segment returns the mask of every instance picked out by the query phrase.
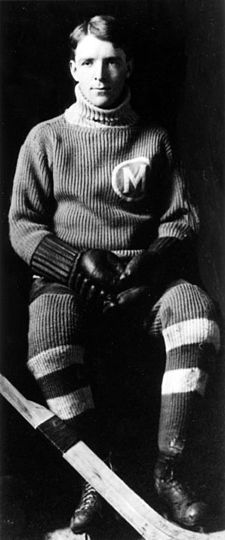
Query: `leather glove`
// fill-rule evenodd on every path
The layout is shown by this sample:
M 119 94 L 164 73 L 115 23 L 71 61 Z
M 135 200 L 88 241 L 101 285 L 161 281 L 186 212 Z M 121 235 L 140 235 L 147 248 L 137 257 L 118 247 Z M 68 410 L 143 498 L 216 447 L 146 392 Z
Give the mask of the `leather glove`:
M 140 306 L 143 305 L 143 301 L 150 298 L 151 296 L 149 287 L 143 286 L 133 287 L 122 291 L 113 297 L 113 302 L 105 302 L 104 309 L 105 314 L 112 310 L 115 311 L 115 308 L 120 310 L 121 312 L 128 309 L 135 309 Z
M 189 261 L 194 257 L 190 255 L 191 240 L 187 239 L 181 241 L 176 238 L 170 237 L 162 237 L 155 240 L 148 249 L 137 255 L 130 260 L 119 278 L 119 290 L 124 290 L 135 286 L 146 285 L 150 287 L 153 304 L 161 296 L 168 285 L 173 281 L 180 278 L 186 279 L 190 278 L 190 272 L 186 270 L 190 267 Z
M 120 290 L 124 290 L 132 286 L 148 285 L 151 290 L 152 296 L 156 299 L 160 296 L 167 285 L 172 281 L 181 277 L 185 277 L 187 264 L 186 264 L 189 245 L 189 241 L 184 242 L 172 237 L 163 237 L 155 240 L 148 250 L 143 251 L 142 253 L 135 256 L 129 261 L 124 271 L 120 276 L 119 283 Z
M 156 273 L 157 263 L 159 263 L 159 258 L 156 254 L 146 250 L 140 254 L 133 257 L 128 263 L 124 270 L 120 276 L 119 281 L 119 288 L 123 290 L 127 289 L 132 286 L 148 285 L 154 288 L 156 277 L 157 279 Z
M 116 300 L 116 306 L 122 310 L 125 309 L 135 309 L 139 307 L 143 307 L 143 304 L 151 298 L 151 293 L 149 287 L 145 286 L 141 286 L 137 287 L 132 287 L 121 292 L 117 295 Z
M 108 250 L 90 249 L 84 252 L 79 252 L 53 234 L 49 233 L 41 241 L 34 252 L 31 262 L 32 272 L 48 280 L 61 283 L 76 291 L 83 304 L 94 305 L 95 301 L 102 305 L 103 301 L 110 305 L 113 300 L 111 299 L 115 284 L 124 268 L 119 258 Z
M 87 306 L 95 302 L 101 303 L 104 308 L 104 302 L 108 303 L 109 306 L 116 301 L 115 288 L 116 290 L 116 284 L 124 268 L 119 258 L 110 251 L 98 249 L 89 249 L 79 255 L 76 263 L 75 270 L 71 284 L 74 290 L 78 295 L 82 303 Z
M 119 325 L 119 328 L 129 329 L 132 333 L 135 329 L 135 328 L 139 330 L 144 328 L 145 318 L 154 302 L 152 298 L 151 290 L 146 286 L 141 286 L 139 287 L 132 287 L 121 292 L 116 297 L 116 302 L 110 304 L 105 303 L 103 311 L 104 317 L 108 328 L 115 328 L 115 325 Z

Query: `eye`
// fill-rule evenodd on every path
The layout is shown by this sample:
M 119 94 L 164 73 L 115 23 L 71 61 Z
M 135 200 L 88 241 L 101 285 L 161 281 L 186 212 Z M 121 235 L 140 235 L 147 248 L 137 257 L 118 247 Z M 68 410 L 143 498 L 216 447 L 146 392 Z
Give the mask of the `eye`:
M 87 60 L 83 60 L 81 65 L 84 66 L 91 66 L 93 62 L 91 59 L 85 59 Z
M 114 58 L 110 58 L 108 61 L 108 64 L 111 65 L 118 65 L 119 63 L 118 59 Z

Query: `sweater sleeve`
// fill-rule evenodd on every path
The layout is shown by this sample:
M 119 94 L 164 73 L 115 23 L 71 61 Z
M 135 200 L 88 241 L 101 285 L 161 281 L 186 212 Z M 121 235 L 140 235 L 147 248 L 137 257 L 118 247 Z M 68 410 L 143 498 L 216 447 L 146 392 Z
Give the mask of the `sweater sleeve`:
M 197 210 L 191 200 L 186 180 L 185 180 L 183 171 L 177 164 L 174 158 L 173 152 L 166 131 L 162 138 L 162 152 L 166 159 L 168 165 L 166 171 L 163 190 L 162 199 L 163 202 L 160 209 L 158 233 L 158 237 L 171 237 L 176 238 L 179 240 L 196 237 L 199 229 L 199 220 Z
M 178 167 L 175 161 L 170 143 L 166 132 L 163 133 L 161 150 L 166 164 L 163 168 L 163 173 L 164 177 L 163 182 L 164 186 L 158 220 L 159 225 L 157 238 L 151 244 L 148 249 L 155 263 L 151 270 L 153 282 L 162 289 L 172 280 L 182 278 L 194 281 L 199 280 L 197 256 L 197 235 L 199 228 L 199 222 L 197 210 L 191 201 L 188 187 L 185 183 L 184 173 Z
M 54 205 L 52 178 L 52 169 L 51 146 L 50 131 L 47 124 L 42 128 L 42 124 L 40 124 L 32 129 L 21 148 L 19 154 L 14 178 L 9 216 L 9 233 L 12 246 L 16 252 L 29 265 L 33 254 L 40 241 L 51 231 L 52 214 Z
M 52 223 L 55 202 L 53 192 L 52 167 L 52 133 L 49 125 L 45 123 L 37 126 L 30 132 L 20 150 L 14 179 L 9 216 L 9 229 L 11 244 L 16 252 L 38 275 L 67 284 L 72 284 L 73 276 L 76 267 L 77 253 L 75 249 L 55 236 Z

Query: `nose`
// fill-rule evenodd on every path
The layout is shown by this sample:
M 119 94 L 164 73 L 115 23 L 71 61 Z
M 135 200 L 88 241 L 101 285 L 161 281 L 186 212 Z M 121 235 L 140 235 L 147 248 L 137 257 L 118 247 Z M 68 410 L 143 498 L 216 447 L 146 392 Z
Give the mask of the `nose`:
M 99 60 L 95 65 L 95 71 L 94 76 L 95 80 L 102 80 L 104 79 L 106 74 L 105 71 L 105 65 L 103 61 Z

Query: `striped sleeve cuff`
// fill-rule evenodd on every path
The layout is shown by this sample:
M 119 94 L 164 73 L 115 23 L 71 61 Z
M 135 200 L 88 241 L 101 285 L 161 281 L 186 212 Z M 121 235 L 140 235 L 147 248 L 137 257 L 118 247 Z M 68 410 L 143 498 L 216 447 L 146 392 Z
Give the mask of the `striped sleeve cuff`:
M 179 249 L 181 242 L 181 241 L 174 237 L 159 237 L 152 243 L 148 250 L 150 252 L 160 256 L 172 249 Z
M 66 243 L 55 236 L 50 234 L 44 237 L 34 252 L 31 262 L 31 267 L 33 272 L 50 280 L 65 284 L 72 287 L 73 280 L 80 255 L 77 251 Z

